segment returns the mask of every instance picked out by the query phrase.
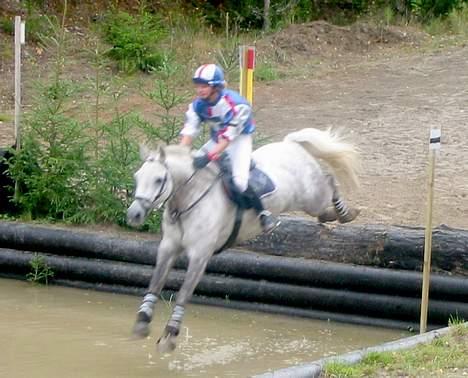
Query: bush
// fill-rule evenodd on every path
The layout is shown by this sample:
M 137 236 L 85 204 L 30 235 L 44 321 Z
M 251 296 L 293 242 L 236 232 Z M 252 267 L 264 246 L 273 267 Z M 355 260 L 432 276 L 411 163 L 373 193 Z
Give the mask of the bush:
M 39 217 L 44 216 L 56 219 L 65 219 L 78 210 L 82 199 L 79 195 L 83 177 L 76 173 L 83 170 L 86 165 L 85 151 L 86 141 L 81 125 L 77 122 L 63 114 L 61 105 L 66 97 L 70 95 L 70 89 L 65 81 L 59 84 L 42 87 L 39 104 L 32 115 L 25 119 L 22 145 L 22 149 L 17 152 L 10 172 L 24 192 L 17 200 L 21 207 L 33 217 Z
M 461 7 L 467 0 L 411 0 L 409 2 L 412 12 L 422 20 L 426 21 L 433 17 L 445 16 L 449 13 L 454 9 Z
M 447 17 L 447 21 L 449 24 L 450 30 L 454 33 L 466 36 L 468 35 L 468 2 L 459 7 L 454 9 L 449 13 Z
M 455 8 L 451 10 L 449 14 L 445 16 L 440 16 L 435 18 L 431 18 L 424 26 L 425 30 L 432 35 L 438 35 L 447 33 L 451 33 L 457 35 L 465 37 L 468 35 L 468 4 L 465 4 L 460 7 Z
M 138 69 L 146 72 L 157 68 L 163 63 L 163 55 L 157 50 L 157 45 L 165 34 L 165 30 L 157 17 L 148 13 L 144 12 L 134 16 L 122 11 L 109 14 L 104 20 L 102 27 L 105 40 L 112 46 L 108 52 L 109 56 L 117 61 L 120 69 L 126 72 L 132 72 Z
M 10 17 L 8 17 L 2 16 L 4 17 L 0 17 L 0 30 L 7 34 L 13 35 L 15 27 L 14 26 L 14 19 Z
M 63 108 L 57 107 L 57 114 L 53 108 L 38 106 L 29 118 L 25 119 L 22 148 L 11 161 L 9 171 L 19 185 L 21 189 L 16 201 L 32 219 L 44 219 L 58 220 L 76 223 L 88 223 L 103 222 L 124 225 L 126 210 L 132 199 L 133 179 L 132 175 L 139 163 L 138 144 L 136 136 L 139 130 L 144 132 L 143 122 L 134 113 L 122 114 L 117 113 L 113 119 L 106 123 L 96 125 L 81 122 L 61 115 Z M 42 99 L 51 103 L 50 95 Z M 56 97 L 56 101 L 63 101 L 63 97 Z M 57 93 L 46 88 L 46 93 Z

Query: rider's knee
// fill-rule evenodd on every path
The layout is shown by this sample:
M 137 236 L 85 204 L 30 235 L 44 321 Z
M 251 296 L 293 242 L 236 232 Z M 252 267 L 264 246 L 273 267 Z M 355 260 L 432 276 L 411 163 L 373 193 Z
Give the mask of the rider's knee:
M 236 176 L 233 177 L 233 182 L 237 189 L 242 193 L 246 191 L 248 186 L 248 178 L 246 179 L 242 177 Z

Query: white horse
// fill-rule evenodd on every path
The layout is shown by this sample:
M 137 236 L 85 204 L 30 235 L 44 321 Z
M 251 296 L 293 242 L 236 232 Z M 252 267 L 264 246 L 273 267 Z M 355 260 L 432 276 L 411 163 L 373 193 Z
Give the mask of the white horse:
M 152 319 L 154 307 L 163 288 L 168 274 L 176 259 L 184 251 L 188 257 L 189 263 L 185 279 L 178 293 L 173 312 L 158 342 L 159 350 L 165 351 L 174 349 L 186 306 L 203 274 L 209 260 L 213 253 L 223 247 L 229 238 L 235 222 L 236 206 L 229 200 L 219 177 L 219 168 L 212 163 L 202 170 L 195 171 L 192 165 L 193 159 L 189 147 L 174 146 L 160 147 L 155 151 L 141 150 L 143 164 L 135 174 L 135 199 L 129 208 L 127 214 L 128 223 L 134 226 L 141 225 L 151 210 L 165 205 L 162 224 L 163 236 L 159 246 L 157 261 L 148 290 L 139 309 L 133 333 L 138 337 L 146 337 L 149 333 L 149 324 Z M 312 129 L 304 129 L 286 136 L 282 142 L 265 145 L 255 151 L 252 157 L 258 167 L 270 177 L 276 186 L 276 191 L 263 200 L 264 206 L 274 214 L 292 211 L 303 211 L 324 221 L 338 220 L 342 223 L 352 221 L 360 211 L 348 207 L 338 191 L 335 176 L 340 183 L 357 184 L 358 153 L 352 145 L 341 141 L 339 137 L 331 132 Z M 254 209 L 244 212 L 240 230 L 235 241 L 239 242 L 254 237 L 262 231 Z M 320 165 L 318 158 L 325 163 Z

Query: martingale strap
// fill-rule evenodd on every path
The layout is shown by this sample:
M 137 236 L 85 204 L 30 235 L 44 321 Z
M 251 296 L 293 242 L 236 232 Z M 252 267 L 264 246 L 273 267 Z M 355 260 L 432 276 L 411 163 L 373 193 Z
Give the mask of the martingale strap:
M 224 245 L 214 252 L 214 254 L 217 254 L 232 246 L 237 238 L 239 234 L 240 229 L 244 210 L 241 207 L 237 206 L 236 207 L 235 221 L 234 224 L 233 229 L 230 235 Z

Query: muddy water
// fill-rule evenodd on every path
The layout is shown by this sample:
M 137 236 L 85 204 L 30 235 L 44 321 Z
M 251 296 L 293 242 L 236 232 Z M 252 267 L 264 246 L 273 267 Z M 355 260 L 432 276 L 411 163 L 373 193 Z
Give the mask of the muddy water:
M 59 287 L 38 287 L 22 281 L 0 279 L 0 377 L 88 377 L 104 378 L 132 377 L 243 377 L 364 347 L 406 336 L 404 332 L 385 329 L 345 325 L 313 320 L 192 305 L 188 308 L 177 351 L 169 355 L 161 355 L 156 352 L 155 342 L 170 313 L 168 304 L 159 302 L 158 315 L 152 326 L 152 334 L 148 339 L 135 341 L 129 340 L 129 333 L 141 298 Z

